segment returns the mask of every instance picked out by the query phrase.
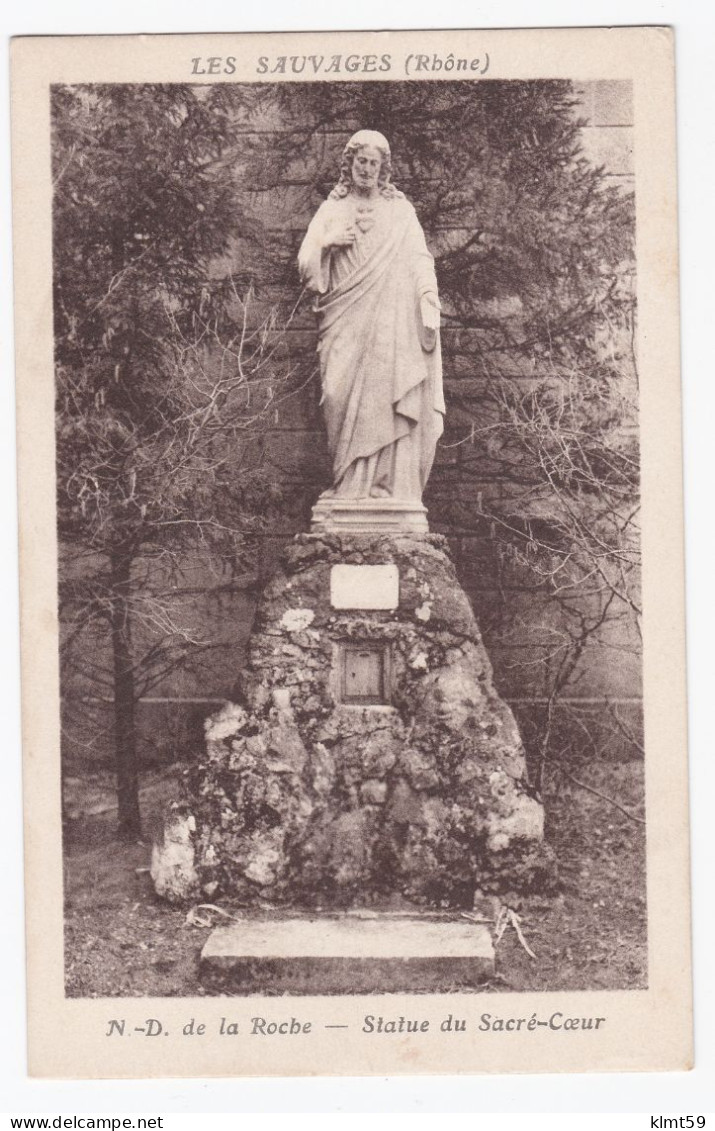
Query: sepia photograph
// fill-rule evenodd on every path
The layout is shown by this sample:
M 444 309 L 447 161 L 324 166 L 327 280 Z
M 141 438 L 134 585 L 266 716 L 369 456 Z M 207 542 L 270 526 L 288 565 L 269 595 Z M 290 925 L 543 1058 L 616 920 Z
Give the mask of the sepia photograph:
M 685 1069 L 692 1062 L 672 33 L 665 28 L 23 38 L 14 45 L 13 100 L 28 998 L 30 1072 L 41 1076 L 154 1077 L 475 1072 L 490 1073 Z
M 67 994 L 76 997 L 237 993 L 642 989 L 647 983 L 641 699 L 638 378 L 636 348 L 632 83 L 624 81 L 459 81 L 52 86 L 54 332 Z M 316 59 L 294 56 L 264 64 L 304 72 Z

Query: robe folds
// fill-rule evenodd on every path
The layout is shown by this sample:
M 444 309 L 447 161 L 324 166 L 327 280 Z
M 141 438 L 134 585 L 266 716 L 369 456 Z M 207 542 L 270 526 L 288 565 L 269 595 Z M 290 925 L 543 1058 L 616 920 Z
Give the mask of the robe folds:
M 436 444 L 443 427 L 444 406 L 439 333 L 424 331 L 420 311 L 421 297 L 431 294 L 438 303 L 434 264 L 413 206 L 399 193 L 390 198 L 382 196 L 366 207 L 354 195 L 324 201 L 310 224 L 299 253 L 299 267 L 304 285 L 316 295 L 314 306 L 318 321 L 322 403 L 333 466 L 333 494 L 350 497 L 386 497 L 419 500 L 432 466 Z M 358 236 L 352 245 L 325 249 L 324 236 L 333 226 L 353 222 Z

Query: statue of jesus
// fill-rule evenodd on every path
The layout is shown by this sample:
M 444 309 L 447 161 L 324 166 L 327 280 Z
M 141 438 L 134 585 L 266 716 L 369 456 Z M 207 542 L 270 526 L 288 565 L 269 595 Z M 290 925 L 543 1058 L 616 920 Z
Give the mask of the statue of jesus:
M 333 469 L 333 486 L 322 498 L 392 500 L 419 504 L 433 463 L 436 444 L 443 427 L 444 406 L 439 338 L 440 310 L 434 264 L 413 206 L 391 182 L 390 148 L 386 139 L 376 131 L 362 130 L 350 138 L 344 150 L 339 182 L 315 214 L 299 251 L 299 268 L 304 285 L 315 294 L 314 308 L 318 319 L 322 402 Z

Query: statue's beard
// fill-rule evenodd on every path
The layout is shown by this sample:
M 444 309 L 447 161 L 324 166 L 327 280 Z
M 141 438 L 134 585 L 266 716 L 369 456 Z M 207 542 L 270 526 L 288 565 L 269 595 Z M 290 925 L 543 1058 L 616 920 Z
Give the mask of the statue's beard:
M 379 187 L 379 183 L 376 181 L 368 181 L 364 182 L 358 181 L 353 181 L 352 190 L 356 195 L 363 196 L 368 196 L 377 191 Z

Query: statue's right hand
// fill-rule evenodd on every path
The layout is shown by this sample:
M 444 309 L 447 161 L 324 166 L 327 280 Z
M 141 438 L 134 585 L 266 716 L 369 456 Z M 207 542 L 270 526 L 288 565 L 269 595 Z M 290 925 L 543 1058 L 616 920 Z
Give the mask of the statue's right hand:
M 324 240 L 324 247 L 328 249 L 336 246 L 343 247 L 352 245 L 355 241 L 357 234 L 353 223 L 346 223 L 342 222 L 335 225 L 326 232 Z

